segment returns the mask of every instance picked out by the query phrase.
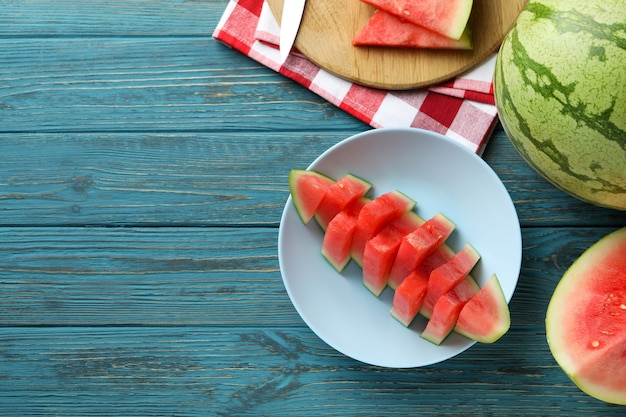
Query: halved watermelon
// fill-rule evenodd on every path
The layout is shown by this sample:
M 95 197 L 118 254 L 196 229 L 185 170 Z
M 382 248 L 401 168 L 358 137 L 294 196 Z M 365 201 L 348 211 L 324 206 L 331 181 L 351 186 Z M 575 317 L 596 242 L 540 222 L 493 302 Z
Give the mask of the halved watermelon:
M 352 254 L 352 258 L 361 266 L 363 255 L 367 241 L 376 235 L 385 226 L 416 206 L 415 201 L 399 191 L 395 190 L 377 197 L 369 203 L 360 211 L 357 223 L 357 228 L 353 237 Z
M 347 266 L 351 258 L 352 241 L 357 222 L 358 215 L 362 207 L 372 200 L 365 197 L 361 197 L 351 203 L 334 217 L 329 223 L 325 232 L 322 244 L 322 254 L 339 273 Z
M 365 3 L 412 23 L 423 27 L 453 39 L 460 39 L 467 25 L 471 11 L 473 2 L 472 0 L 361 0 Z
M 437 345 L 441 344 L 446 337 L 451 333 L 455 326 L 460 313 L 466 304 L 480 289 L 475 280 L 470 276 L 465 276 L 465 278 L 450 291 L 439 298 L 435 304 L 433 310 L 426 327 L 422 333 L 421 337 Z
M 564 274 L 554 292 L 547 309 L 546 320 L 546 335 L 551 352 L 559 365 L 580 389 L 590 395 L 605 402 L 626 405 L 626 226 L 604 237 L 585 251 L 570 267 Z
M 347 174 L 332 184 L 322 198 L 314 215 L 316 220 L 323 230 L 326 230 L 329 222 L 342 210 L 352 202 L 359 198 L 364 196 L 371 188 L 371 183 L 366 181 L 351 174 Z
M 288 179 L 289 187 L 293 202 L 296 210 L 303 223 L 306 224 L 310 221 L 318 207 L 322 199 L 331 185 L 336 182 L 335 180 L 320 173 L 310 170 L 301 170 L 295 169 L 290 171 Z
M 363 279 L 364 284 L 374 295 L 379 296 L 387 285 L 389 273 L 402 239 L 409 233 L 417 228 L 423 221 L 414 211 L 407 211 L 403 215 L 386 226 L 382 230 L 366 243 L 362 261 Z
M 406 47 L 413 48 L 471 50 L 473 47 L 472 38 L 470 29 L 467 26 L 460 38 L 456 40 L 433 31 L 406 21 L 386 12 L 381 10 L 377 10 L 368 21 L 364 27 L 358 32 L 352 43 L 356 46 Z
M 434 270 L 432 272 L 429 278 L 427 297 L 428 301 L 435 305 L 439 298 L 450 291 L 466 277 L 474 267 L 480 258 L 479 253 L 474 249 L 472 245 L 468 243 L 447 262 Z
M 455 224 L 444 215 L 440 212 L 425 222 L 419 227 L 404 237 L 400 245 L 389 275 L 389 286 L 395 289 L 407 275 L 411 273 L 424 259 L 435 251 L 440 246 L 445 242 L 455 228 Z
M 493 274 L 484 286 L 468 301 L 460 312 L 455 328 L 456 332 L 476 341 L 484 343 L 493 343 L 506 333 L 510 326 L 510 316 L 509 309 L 497 276 Z

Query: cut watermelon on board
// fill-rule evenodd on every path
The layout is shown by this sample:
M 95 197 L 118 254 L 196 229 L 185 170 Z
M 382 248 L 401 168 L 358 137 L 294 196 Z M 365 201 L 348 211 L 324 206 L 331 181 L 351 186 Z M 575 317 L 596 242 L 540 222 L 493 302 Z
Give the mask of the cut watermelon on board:
M 550 350 L 558 364 L 581 390 L 600 400 L 611 403 L 626 405 L 626 226 L 605 236 L 585 251 L 567 270 L 556 287 L 548 306 L 546 316 L 546 335 Z
M 467 276 L 451 290 L 439 298 L 434 305 L 433 310 L 426 327 L 422 333 L 421 337 L 437 345 L 441 344 L 446 337 L 451 333 L 455 326 L 460 313 L 466 304 L 480 289 L 475 280 L 471 276 Z
M 381 10 L 377 10 L 355 37 L 351 43 L 356 46 L 406 47 L 410 48 L 443 49 L 472 50 L 473 46 L 471 31 L 468 26 L 458 40 L 443 35 L 401 19 L 391 14 Z
M 322 254 L 335 269 L 340 273 L 345 268 L 351 259 L 352 239 L 356 227 L 358 215 L 362 207 L 372 200 L 365 197 L 361 197 L 351 203 L 334 217 L 328 224 L 322 243 Z
M 363 207 L 358 216 L 357 227 L 353 237 L 352 258 L 361 266 L 366 243 L 388 224 L 414 208 L 416 204 L 414 200 L 399 191 L 395 190 L 377 197 Z
M 364 196 L 371 188 L 371 184 L 366 181 L 351 174 L 348 174 L 338 180 L 330 186 L 320 202 L 314 216 L 321 228 L 325 231 L 329 222 L 342 210 L 352 202 L 359 198 Z
M 397 17 L 440 34 L 456 40 L 460 39 L 467 25 L 473 4 L 472 0 L 422 0 L 418 1 L 412 0 L 362 0 L 363 2 Z
M 463 307 L 458 317 L 455 328 L 456 332 L 476 341 L 483 343 L 493 343 L 505 334 L 508 330 L 510 326 L 510 313 L 507 303 L 497 276 L 494 273 L 487 282 Z
M 449 261 L 432 271 L 429 278 L 427 295 L 426 296 L 429 302 L 434 306 L 439 298 L 450 291 L 466 277 L 474 267 L 480 258 L 479 253 L 473 248 L 471 244 L 466 244 L 463 248 L 452 257 Z
M 407 275 L 411 273 L 421 262 L 445 242 L 455 228 L 455 224 L 444 215 L 439 213 L 425 222 L 419 227 L 404 237 L 399 247 L 391 269 L 389 273 L 389 286 L 395 289 Z
M 310 170 L 294 170 L 290 170 L 288 181 L 291 195 L 296 211 L 304 224 L 306 224 L 310 221 L 318 207 L 322 199 L 331 185 L 336 182 L 335 180 L 317 172 Z
M 413 211 L 407 211 L 403 215 L 386 226 L 382 230 L 366 243 L 362 261 L 363 279 L 364 284 L 374 295 L 379 296 L 387 285 L 390 270 L 396 256 L 397 251 L 403 238 L 422 224 L 423 220 Z

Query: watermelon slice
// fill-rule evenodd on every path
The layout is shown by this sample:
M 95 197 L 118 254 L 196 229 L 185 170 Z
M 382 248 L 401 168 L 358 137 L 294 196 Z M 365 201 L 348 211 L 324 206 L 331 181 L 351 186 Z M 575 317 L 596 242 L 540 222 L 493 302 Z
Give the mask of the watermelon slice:
M 427 296 L 428 301 L 434 306 L 440 297 L 449 292 L 467 276 L 474 267 L 480 258 L 479 253 L 469 244 L 467 244 L 447 262 L 432 271 L 429 278 Z
M 506 333 L 510 326 L 510 315 L 507 303 L 497 276 L 493 274 L 484 286 L 463 306 L 456 323 L 455 331 L 473 340 L 483 343 L 493 343 Z
M 310 221 L 324 196 L 329 188 L 335 181 L 327 176 L 311 170 L 299 170 L 295 169 L 290 171 L 288 180 L 290 192 L 292 197 L 293 203 L 298 214 L 304 224 L 306 224 Z
M 547 309 L 546 318 L 546 335 L 551 352 L 559 365 L 580 389 L 590 395 L 605 402 L 626 405 L 626 226 L 604 237 L 585 251 L 570 267 L 562 277 L 553 294 Z
M 352 43 L 356 46 L 369 46 L 402 47 L 434 49 L 446 49 L 469 50 L 473 49 L 472 37 L 469 27 L 466 28 L 461 36 L 458 40 L 448 37 L 425 28 L 403 20 L 393 15 L 381 10 L 377 10 L 355 37 Z
M 432 304 L 429 308 L 424 306 L 425 298 L 428 286 L 429 277 L 432 271 L 445 263 L 454 256 L 454 252 L 446 245 L 442 245 L 434 252 L 424 260 L 421 264 L 400 283 L 395 290 L 392 306 L 392 315 L 407 327 L 418 312 L 429 318 L 432 309 Z M 423 313 L 428 310 L 428 314 Z
M 320 202 L 314 216 L 320 226 L 325 231 L 330 221 L 341 211 L 352 202 L 359 198 L 364 196 L 371 188 L 371 184 L 366 181 L 351 174 L 348 174 L 338 180 L 330 186 Z
M 364 284 L 374 295 L 379 296 L 387 285 L 388 277 L 398 249 L 403 238 L 409 233 L 417 228 L 423 221 L 414 211 L 408 211 L 403 215 L 386 226 L 375 236 L 366 243 L 362 261 L 363 277 Z
M 450 291 L 439 298 L 435 304 L 433 310 L 426 327 L 422 333 L 421 337 L 437 345 L 441 344 L 446 337 L 451 333 L 455 326 L 460 313 L 466 304 L 473 296 L 479 292 L 480 288 L 474 279 L 466 275 L 464 279 Z
M 365 3 L 382 10 L 397 17 L 440 34 L 456 40 L 460 39 L 467 25 L 473 4 L 472 0 L 361 0 Z
M 413 209 L 417 205 L 415 201 L 399 191 L 395 190 L 377 197 L 368 204 L 362 208 L 358 216 L 357 227 L 353 237 L 352 254 L 352 258 L 361 266 L 363 255 L 367 241 L 375 236 L 382 228 L 408 211 Z
M 361 197 L 350 204 L 333 218 L 329 223 L 325 232 L 322 244 L 322 254 L 339 273 L 347 266 L 351 258 L 352 239 L 356 226 L 358 214 L 363 206 L 372 200 L 365 197 Z
M 432 253 L 445 242 L 455 228 L 455 224 L 444 215 L 439 213 L 405 236 L 401 243 L 389 274 L 389 286 L 395 289 L 407 275 L 411 273 L 424 259 Z
M 405 278 L 400 286 L 397 287 L 395 291 L 392 304 L 391 315 L 404 325 L 408 327 L 419 311 L 426 294 L 428 282 L 428 276 L 414 271 Z

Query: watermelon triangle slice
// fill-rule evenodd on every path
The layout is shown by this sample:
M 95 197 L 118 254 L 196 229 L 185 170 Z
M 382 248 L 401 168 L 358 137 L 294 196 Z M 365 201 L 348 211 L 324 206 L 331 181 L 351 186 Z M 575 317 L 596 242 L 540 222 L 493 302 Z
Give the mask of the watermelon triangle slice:
M 289 187 L 295 209 L 304 224 L 307 224 L 313 217 L 322 199 L 335 180 L 320 173 L 310 170 L 302 170 L 294 169 L 290 171 L 288 181 Z
M 473 0 L 365 0 L 361 0 L 365 3 L 382 10 L 399 18 L 423 27 L 440 34 L 456 40 L 460 39 L 467 25 L 473 4 Z
M 458 40 L 448 37 L 425 28 L 403 20 L 382 10 L 377 10 L 355 37 L 352 43 L 356 46 L 373 46 L 396 47 L 422 48 L 429 49 L 444 49 L 471 50 L 473 46 L 471 31 L 467 26 Z

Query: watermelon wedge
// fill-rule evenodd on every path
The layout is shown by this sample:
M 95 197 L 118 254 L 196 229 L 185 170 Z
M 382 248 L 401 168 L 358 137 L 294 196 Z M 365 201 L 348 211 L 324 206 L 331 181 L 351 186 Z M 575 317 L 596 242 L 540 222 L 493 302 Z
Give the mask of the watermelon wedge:
M 356 227 L 358 215 L 362 207 L 372 200 L 365 197 L 361 197 L 351 203 L 334 217 L 329 223 L 325 232 L 322 244 L 322 254 L 338 272 L 342 272 L 349 262 L 351 258 L 352 239 Z
M 322 199 L 331 185 L 336 181 L 320 173 L 310 170 L 299 170 L 295 169 L 290 171 L 288 181 L 291 195 L 296 210 L 303 223 L 307 224 L 313 217 Z
M 469 244 L 467 244 L 447 262 L 432 271 L 429 278 L 427 296 L 428 301 L 434 306 L 441 296 L 449 292 L 467 276 L 474 267 L 480 258 L 479 253 Z
M 438 267 L 444 264 L 454 256 L 454 252 L 446 245 L 442 245 L 434 252 L 429 256 L 396 287 L 392 305 L 391 315 L 407 327 L 419 312 L 426 317 L 429 317 L 432 310 L 432 305 L 428 307 L 424 306 L 425 298 L 428 287 L 428 283 L 431 272 Z M 426 310 L 429 314 L 423 314 Z
M 395 190 L 377 197 L 365 206 L 363 207 L 358 216 L 357 227 L 353 237 L 352 254 L 352 258 L 361 266 L 363 255 L 367 241 L 375 236 L 384 226 L 398 218 L 408 211 L 413 209 L 417 205 L 415 201 L 399 191 Z
M 473 46 L 471 31 L 467 26 L 458 40 L 443 35 L 401 19 L 393 15 L 381 10 L 377 10 L 368 21 L 364 27 L 358 32 L 352 43 L 356 46 L 368 46 L 401 47 L 433 49 L 444 49 L 471 50 Z
M 318 206 L 314 216 L 320 226 L 325 231 L 330 221 L 342 210 L 352 202 L 359 198 L 364 196 L 371 188 L 371 184 L 366 181 L 351 174 L 348 174 L 338 180 L 330 186 L 322 198 Z
M 397 287 L 395 291 L 392 304 L 391 315 L 404 325 L 408 327 L 420 310 L 421 306 L 426 294 L 428 283 L 428 276 L 414 271 L 405 278 L 400 286 Z
M 458 317 L 455 328 L 456 332 L 476 341 L 483 343 L 493 343 L 506 333 L 510 326 L 510 315 L 507 303 L 497 276 L 494 273 L 487 282 L 463 307 Z
M 439 298 L 435 304 L 433 310 L 426 327 L 422 333 L 421 337 L 437 345 L 441 344 L 447 336 L 451 333 L 455 326 L 459 317 L 460 313 L 466 304 L 480 289 L 475 280 L 471 276 L 467 276 L 450 291 Z
M 379 296 L 387 285 L 389 272 L 396 256 L 397 251 L 403 238 L 410 232 L 416 229 L 423 221 L 414 211 L 407 211 L 403 215 L 386 226 L 375 236 L 366 243 L 362 261 L 363 279 L 364 284 L 374 295 Z
M 425 222 L 419 227 L 404 237 L 399 247 L 391 269 L 389 273 L 389 286 L 395 289 L 407 275 L 411 273 L 424 259 L 432 253 L 445 242 L 455 228 L 455 224 L 444 215 L 440 212 Z
M 550 350 L 556 361 L 562 369 L 583 392 L 605 402 L 626 405 L 626 226 L 605 236 L 585 251 L 567 270 L 556 287 L 548 306 L 546 316 L 546 335 Z
M 473 4 L 473 0 L 362 0 L 363 2 L 397 17 L 440 34 L 456 40 L 460 39 L 467 25 Z

